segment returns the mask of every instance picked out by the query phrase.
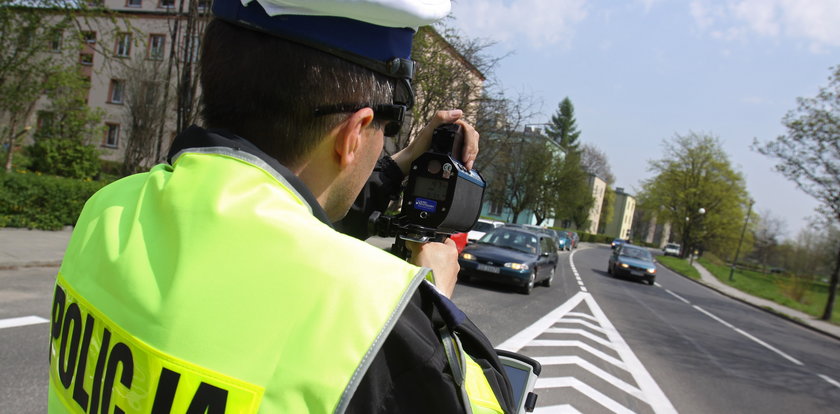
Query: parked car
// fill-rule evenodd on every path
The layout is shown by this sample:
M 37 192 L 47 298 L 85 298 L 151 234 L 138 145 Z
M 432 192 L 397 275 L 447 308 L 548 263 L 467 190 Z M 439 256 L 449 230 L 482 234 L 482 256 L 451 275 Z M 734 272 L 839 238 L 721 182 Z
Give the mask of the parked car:
M 572 249 L 576 249 L 578 247 L 579 237 L 578 233 L 573 231 L 566 231 L 567 235 L 568 234 L 571 241 L 571 247 Z
M 462 280 L 483 280 L 516 286 L 521 293 L 529 294 L 538 283 L 548 287 L 552 284 L 558 259 L 557 247 L 552 236 L 524 229 L 508 227 L 500 227 L 487 232 L 478 242 L 466 246 L 458 258 L 461 269 L 459 275 Z
M 669 243 L 664 246 L 663 251 L 664 255 L 669 256 L 678 256 L 680 255 L 681 247 L 679 244 L 673 243 Z
M 635 278 L 645 281 L 650 285 L 654 285 L 656 274 L 656 264 L 650 252 L 644 248 L 627 244 L 622 244 L 613 251 L 609 259 L 608 269 L 608 273 L 615 277 L 624 276 Z
M 573 241 L 567 232 L 563 231 L 555 231 L 558 235 L 558 242 L 560 245 L 560 249 L 568 251 L 573 248 Z
M 611 248 L 613 249 L 617 249 L 615 248 L 619 247 L 625 243 L 625 241 L 624 239 L 616 238 L 611 243 Z
M 474 242 L 482 237 L 487 231 L 503 226 L 504 222 L 482 219 L 478 219 L 478 220 L 469 232 L 467 238 L 468 242 Z

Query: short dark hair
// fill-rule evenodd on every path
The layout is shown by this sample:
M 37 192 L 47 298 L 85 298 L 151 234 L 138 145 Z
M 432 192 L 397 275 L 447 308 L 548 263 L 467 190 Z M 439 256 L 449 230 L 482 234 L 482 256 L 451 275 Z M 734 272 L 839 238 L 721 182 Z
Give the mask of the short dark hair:
M 393 82 L 385 76 L 316 49 L 220 20 L 215 18 L 206 28 L 200 64 L 202 93 L 202 115 L 206 127 L 224 129 L 247 139 L 284 165 L 293 166 L 312 150 L 323 136 L 347 116 L 343 114 L 315 117 L 314 112 L 318 106 L 341 104 L 375 104 L 391 103 L 393 96 Z

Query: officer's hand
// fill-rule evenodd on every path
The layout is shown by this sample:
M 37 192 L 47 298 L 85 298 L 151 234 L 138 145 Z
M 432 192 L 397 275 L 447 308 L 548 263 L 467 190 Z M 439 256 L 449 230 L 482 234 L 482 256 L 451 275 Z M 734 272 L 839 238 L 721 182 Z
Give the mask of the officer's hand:
M 479 134 L 471 125 L 460 119 L 463 115 L 462 111 L 458 109 L 453 110 L 437 111 L 432 119 L 420 132 L 417 138 L 412 141 L 407 147 L 392 156 L 392 157 L 404 174 L 408 174 L 411 163 L 430 148 L 434 129 L 441 125 L 449 123 L 456 123 L 462 126 L 464 134 L 464 141 L 461 159 L 467 169 L 472 169 L 475 160 L 479 150 L 478 146 L 479 138 Z
M 432 269 L 435 280 L 435 285 L 441 293 L 447 297 L 451 297 L 457 281 L 457 277 L 460 267 L 457 260 L 458 256 L 456 244 L 451 239 L 447 239 L 444 243 L 434 242 L 424 243 L 406 242 L 406 246 L 411 250 L 412 254 L 410 262 L 418 266 L 426 267 Z

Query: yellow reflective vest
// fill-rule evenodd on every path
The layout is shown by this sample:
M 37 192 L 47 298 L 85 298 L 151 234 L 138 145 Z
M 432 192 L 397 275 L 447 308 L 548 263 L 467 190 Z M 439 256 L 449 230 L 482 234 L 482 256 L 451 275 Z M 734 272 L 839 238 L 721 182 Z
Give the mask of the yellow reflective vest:
M 72 236 L 56 282 L 51 325 L 49 412 L 296 413 L 342 412 L 404 307 L 429 270 L 413 266 L 359 240 L 340 234 L 314 217 L 309 205 L 282 176 L 254 155 L 231 148 L 208 147 L 183 152 L 172 165 L 160 164 L 147 173 L 127 177 L 104 188 L 87 202 Z M 502 411 L 494 397 L 490 403 L 471 404 L 474 412 Z M 465 385 L 476 384 L 487 399 L 486 378 L 466 377 Z

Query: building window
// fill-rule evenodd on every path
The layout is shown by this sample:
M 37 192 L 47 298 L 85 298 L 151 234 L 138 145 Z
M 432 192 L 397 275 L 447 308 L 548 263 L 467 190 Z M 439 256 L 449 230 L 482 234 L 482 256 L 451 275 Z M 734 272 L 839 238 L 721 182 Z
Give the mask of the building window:
M 92 66 L 93 64 L 93 54 L 91 53 L 80 53 L 80 61 L 79 59 L 80 64 L 84 65 L 85 66 Z
M 199 11 L 202 12 L 210 8 L 211 0 L 198 0 L 198 6 L 197 6 Z
M 126 0 L 126 7 L 142 7 L 142 0 Z
M 117 148 L 119 143 L 119 135 L 120 125 L 108 123 L 105 128 L 107 128 L 103 146 L 111 148 Z
M 498 216 L 502 214 L 503 207 L 503 203 L 500 201 L 491 201 L 490 212 L 491 215 L 495 215 Z
M 124 101 L 124 97 L 125 81 L 122 80 L 112 79 L 110 84 L 109 97 L 109 103 L 118 104 L 122 104 Z
M 131 33 L 119 33 L 117 36 L 117 41 L 116 46 L 115 55 L 119 57 L 129 57 L 130 53 L 131 45 Z
M 148 56 L 149 59 L 158 60 L 162 60 L 164 56 L 165 44 L 165 35 L 156 34 L 152 34 L 149 39 Z
M 175 5 L 175 0 L 159 0 L 158 8 L 173 8 Z
M 55 30 L 51 33 L 50 44 L 50 50 L 53 52 L 61 52 L 63 33 L 61 30 Z
M 92 44 L 90 45 L 96 44 L 96 32 L 88 31 L 86 31 L 82 33 L 83 41 L 87 44 Z

